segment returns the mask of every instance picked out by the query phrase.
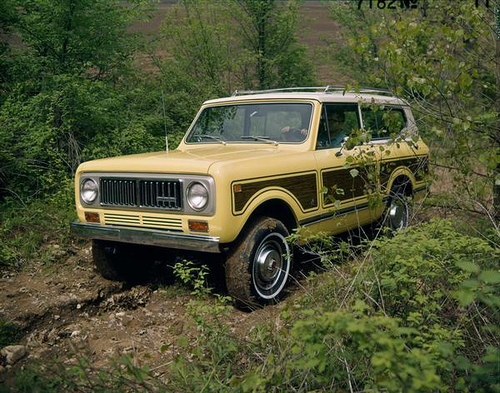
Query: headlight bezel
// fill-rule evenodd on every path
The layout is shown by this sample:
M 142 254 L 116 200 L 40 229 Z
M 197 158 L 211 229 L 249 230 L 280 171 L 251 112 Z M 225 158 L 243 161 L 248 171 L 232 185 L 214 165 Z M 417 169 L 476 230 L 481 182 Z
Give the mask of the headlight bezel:
M 187 185 L 186 190 L 186 201 L 190 208 L 196 212 L 201 212 L 205 210 L 209 206 L 210 200 L 210 193 L 208 187 L 200 181 L 192 181 Z M 200 196 L 205 199 L 202 205 L 194 203 L 191 198 L 200 198 Z M 194 187 L 198 187 L 198 192 L 196 195 L 192 195 Z M 201 196 L 199 192 L 200 186 L 204 196 Z
M 81 180 L 80 185 L 80 198 L 84 204 L 89 205 L 95 205 L 96 203 L 99 199 L 99 188 L 98 184 L 96 180 L 90 177 L 85 177 Z M 87 189 L 86 191 L 85 188 L 86 184 L 93 184 L 94 186 L 93 192 L 94 192 L 93 198 L 86 198 L 85 196 L 87 191 L 90 191 Z

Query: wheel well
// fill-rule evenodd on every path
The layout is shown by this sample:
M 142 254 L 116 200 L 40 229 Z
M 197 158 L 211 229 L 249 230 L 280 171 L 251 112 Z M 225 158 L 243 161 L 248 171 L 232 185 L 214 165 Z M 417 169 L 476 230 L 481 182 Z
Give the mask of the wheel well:
M 411 196 L 413 192 L 413 186 L 411 181 L 410 178 L 404 175 L 400 175 L 393 181 L 391 189 L 395 186 L 399 186 L 403 184 L 405 193 L 407 196 Z
M 265 216 L 274 218 L 280 220 L 286 227 L 290 232 L 297 227 L 297 221 L 292 209 L 287 203 L 279 199 L 273 199 L 267 201 L 263 203 L 256 209 L 252 213 L 247 222 L 249 222 L 259 217 Z

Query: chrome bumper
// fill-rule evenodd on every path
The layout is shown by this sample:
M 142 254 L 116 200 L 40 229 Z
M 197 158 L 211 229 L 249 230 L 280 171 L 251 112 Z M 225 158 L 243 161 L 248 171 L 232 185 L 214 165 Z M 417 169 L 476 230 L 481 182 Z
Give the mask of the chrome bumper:
M 205 235 L 196 235 L 161 231 L 149 229 L 126 227 L 117 227 L 103 226 L 96 224 L 83 223 L 76 221 L 70 223 L 71 233 L 75 236 L 92 239 L 107 240 L 128 243 L 159 246 L 178 249 L 216 253 L 220 253 L 219 242 L 219 238 Z

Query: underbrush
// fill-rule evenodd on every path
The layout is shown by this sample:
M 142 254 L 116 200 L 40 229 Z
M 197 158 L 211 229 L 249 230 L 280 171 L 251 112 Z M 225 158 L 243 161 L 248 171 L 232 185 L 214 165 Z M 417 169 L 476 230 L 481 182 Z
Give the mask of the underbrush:
M 68 178 L 64 184 L 60 184 L 58 191 L 51 195 L 41 198 L 35 198 L 27 202 L 12 198 L 8 198 L 0 204 L 0 271 L 9 268 L 23 268 L 30 261 L 36 259 L 45 262 L 49 262 L 56 257 L 58 253 L 69 241 L 69 223 L 75 216 L 73 182 Z
M 268 375 L 259 382 L 263 387 L 271 385 L 303 390 L 326 389 L 359 391 L 364 390 L 412 391 L 427 390 L 448 390 L 495 391 L 500 389 L 500 382 L 498 378 L 500 305 L 499 286 L 499 248 L 481 239 L 459 233 L 450 221 L 436 220 L 400 233 L 389 239 L 376 240 L 369 251 L 351 267 L 351 275 L 342 279 L 336 268 L 322 277 L 321 283 L 311 286 L 309 295 L 301 297 L 291 306 L 304 310 L 299 315 L 292 313 L 287 349 L 274 364 L 257 367 L 253 372 L 255 376 Z
M 347 263 L 323 256 L 323 260 L 332 267 L 329 271 L 306 280 L 302 293 L 282 303 L 279 319 L 254 327 L 246 334 L 237 334 L 226 318 L 231 306 L 226 298 L 211 295 L 202 282 L 206 275 L 189 264 L 186 269 L 177 266 L 177 275 L 196 292 L 196 299 L 189 304 L 188 313 L 196 327 L 198 336 L 194 342 L 182 337 L 184 353 L 176 357 L 160 378 L 149 372 L 146 366 L 133 366 L 129 358 L 122 358 L 114 367 L 98 373 L 83 362 L 69 373 L 57 368 L 44 368 L 43 373 L 34 373 L 32 368 L 18 375 L 18 388 L 28 392 L 35 382 L 60 391 L 70 388 L 104 391 L 120 390 L 141 391 L 145 389 L 161 391 L 337 391 L 500 391 L 499 370 L 500 315 L 499 270 L 500 249 L 495 240 L 471 236 L 456 229 L 464 227 L 450 221 L 434 220 L 429 223 L 407 229 L 390 238 L 375 240 L 365 247 L 365 251 Z
M 16 325 L 9 321 L 0 318 L 0 348 L 10 345 L 16 344 L 23 334 L 20 328 Z

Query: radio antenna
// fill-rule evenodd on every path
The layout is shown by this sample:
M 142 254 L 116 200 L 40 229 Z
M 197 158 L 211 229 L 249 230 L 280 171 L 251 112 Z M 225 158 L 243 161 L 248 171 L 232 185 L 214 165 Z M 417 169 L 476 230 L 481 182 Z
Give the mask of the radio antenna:
M 165 105 L 165 101 L 164 90 L 163 88 L 161 89 L 162 99 L 163 114 L 164 122 L 165 142 L 166 146 L 166 152 L 170 152 L 169 151 L 168 134 L 167 129 L 166 110 Z

